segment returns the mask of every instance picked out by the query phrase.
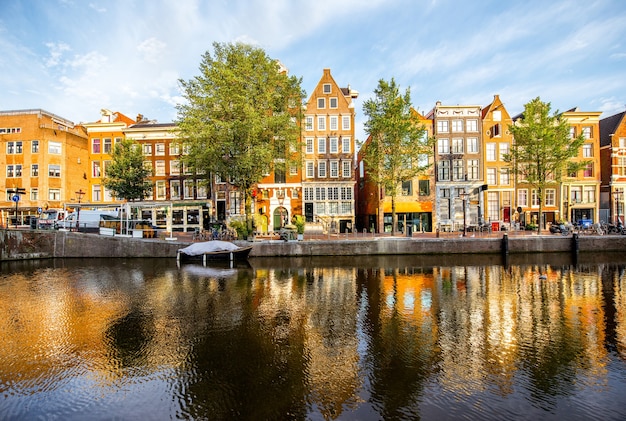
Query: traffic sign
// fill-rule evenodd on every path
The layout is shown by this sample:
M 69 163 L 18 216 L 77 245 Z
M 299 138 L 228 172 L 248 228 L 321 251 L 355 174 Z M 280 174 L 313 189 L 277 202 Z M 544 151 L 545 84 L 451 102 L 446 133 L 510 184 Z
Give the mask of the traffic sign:
M 12 201 L 17 202 L 15 203 L 19 202 L 20 198 L 21 197 L 17 194 L 12 196 Z

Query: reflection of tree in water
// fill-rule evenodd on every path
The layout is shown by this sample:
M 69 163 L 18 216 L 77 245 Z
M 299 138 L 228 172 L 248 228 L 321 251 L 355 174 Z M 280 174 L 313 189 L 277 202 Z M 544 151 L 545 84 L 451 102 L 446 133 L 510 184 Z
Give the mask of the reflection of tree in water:
M 116 320 L 109 328 L 106 333 L 110 349 L 112 365 L 124 369 L 146 365 L 146 358 L 150 348 L 149 346 L 154 336 L 154 330 L 152 324 L 153 320 L 152 316 L 145 314 L 137 308 L 133 309 L 123 317 Z
M 229 286 L 226 295 L 241 294 L 240 308 L 232 308 L 230 303 L 220 302 L 219 294 L 207 297 L 213 302 L 208 306 L 210 313 L 201 316 L 203 325 L 201 329 L 194 329 L 197 340 L 189 357 L 192 366 L 185 369 L 190 376 L 185 385 L 185 410 L 192 419 L 304 419 L 306 412 L 306 357 L 303 351 L 304 334 L 303 321 L 285 311 L 278 311 L 269 319 L 260 318 L 256 310 L 255 291 L 251 290 L 249 281 L 245 286 L 239 284 L 236 292 Z M 228 322 L 213 315 L 229 313 L 233 316 Z M 231 324 L 228 329 L 223 323 Z
M 419 404 L 424 387 L 435 368 L 436 355 L 434 328 L 424 319 L 417 317 L 412 320 L 397 306 L 401 300 L 397 286 L 397 273 L 392 274 L 393 284 L 391 290 L 384 290 L 382 269 L 363 272 L 366 288 L 368 305 L 365 327 L 369 340 L 367 368 L 371 385 L 372 404 L 383 419 L 419 419 Z

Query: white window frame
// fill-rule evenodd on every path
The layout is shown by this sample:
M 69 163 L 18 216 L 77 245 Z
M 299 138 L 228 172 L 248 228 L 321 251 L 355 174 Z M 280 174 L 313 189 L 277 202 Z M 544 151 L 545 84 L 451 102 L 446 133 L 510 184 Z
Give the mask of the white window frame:
M 318 138 L 317 139 L 317 153 L 320 154 L 326 154 L 326 138 L 324 137 L 320 137 Z
M 315 141 L 315 138 L 311 137 L 307 137 L 305 140 L 306 144 L 305 151 L 306 154 L 313 154 L 315 149 L 314 145 Z
M 319 161 L 318 162 L 318 178 L 326 178 L 327 176 L 327 163 L 325 160 L 321 160 Z
M 330 137 L 329 140 L 330 145 L 329 150 L 330 148 L 329 152 L 332 154 L 337 154 L 339 151 L 338 141 L 338 137 Z
M 318 116 L 317 120 L 318 126 L 318 130 L 321 131 L 325 131 L 326 129 L 326 116 Z

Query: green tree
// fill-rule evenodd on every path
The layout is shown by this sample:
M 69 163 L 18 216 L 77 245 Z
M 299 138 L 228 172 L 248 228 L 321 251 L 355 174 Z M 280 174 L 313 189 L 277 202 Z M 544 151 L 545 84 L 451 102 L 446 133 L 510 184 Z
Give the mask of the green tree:
M 214 57 L 207 51 L 202 57 L 199 75 L 187 81 L 180 80 L 186 102 L 177 106 L 181 142 L 185 148 L 184 164 L 198 173 L 215 174 L 232 183 L 244 196 L 246 223 L 249 227 L 251 188 L 256 184 L 274 167 L 299 159 L 299 153 L 292 153 L 301 150 L 299 126 L 305 92 L 300 88 L 302 80 L 288 75 L 277 60 L 272 59 L 261 49 L 241 43 L 231 44 L 213 43 Z
M 103 183 L 106 188 L 112 191 L 116 198 L 131 201 L 140 200 L 146 197 L 152 190 L 152 184 L 148 177 L 150 176 L 150 170 L 144 167 L 142 151 L 138 144 L 131 139 L 126 139 L 116 145 L 112 154 L 112 160 L 106 169 L 106 175 Z
M 538 96 L 525 105 L 522 117 L 514 122 L 509 128 L 513 135 L 514 141 L 509 154 L 503 155 L 503 160 L 509 164 L 518 182 L 532 187 L 536 192 L 539 204 L 538 223 L 538 233 L 541 233 L 544 196 L 546 187 L 559 184 L 564 174 L 582 169 L 587 165 L 587 161 L 573 161 L 577 156 L 584 142 L 583 134 L 572 139 L 570 135 L 570 126 L 557 110 L 551 115 L 551 103 L 542 102 Z
M 365 127 L 369 135 L 364 147 L 364 153 L 363 158 L 373 182 L 384 188 L 385 194 L 391 197 L 392 211 L 392 236 L 396 231 L 397 223 L 396 206 L 395 202 L 403 181 L 408 181 L 425 172 L 429 168 L 430 162 L 429 157 L 433 155 L 434 139 L 428 137 L 426 129 L 419 121 L 417 114 L 412 108 L 409 88 L 401 95 L 399 87 L 393 78 L 388 82 L 380 79 L 378 86 L 374 92 L 375 96 L 364 103 L 364 113 L 368 118 Z

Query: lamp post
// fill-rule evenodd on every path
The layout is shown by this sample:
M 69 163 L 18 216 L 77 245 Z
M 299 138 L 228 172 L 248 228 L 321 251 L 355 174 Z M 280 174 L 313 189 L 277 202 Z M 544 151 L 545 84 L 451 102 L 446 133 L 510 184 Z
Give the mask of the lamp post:
M 76 230 L 78 233 L 79 229 L 80 207 L 81 200 L 85 192 L 82 191 L 82 189 L 79 189 L 79 191 L 75 192 L 77 196 L 78 204 L 77 211 L 76 226 Z
M 460 194 L 459 192 L 459 198 L 461 198 L 463 207 L 463 237 L 466 237 L 467 228 L 466 223 L 466 202 L 469 195 L 465 192 L 461 192 Z

